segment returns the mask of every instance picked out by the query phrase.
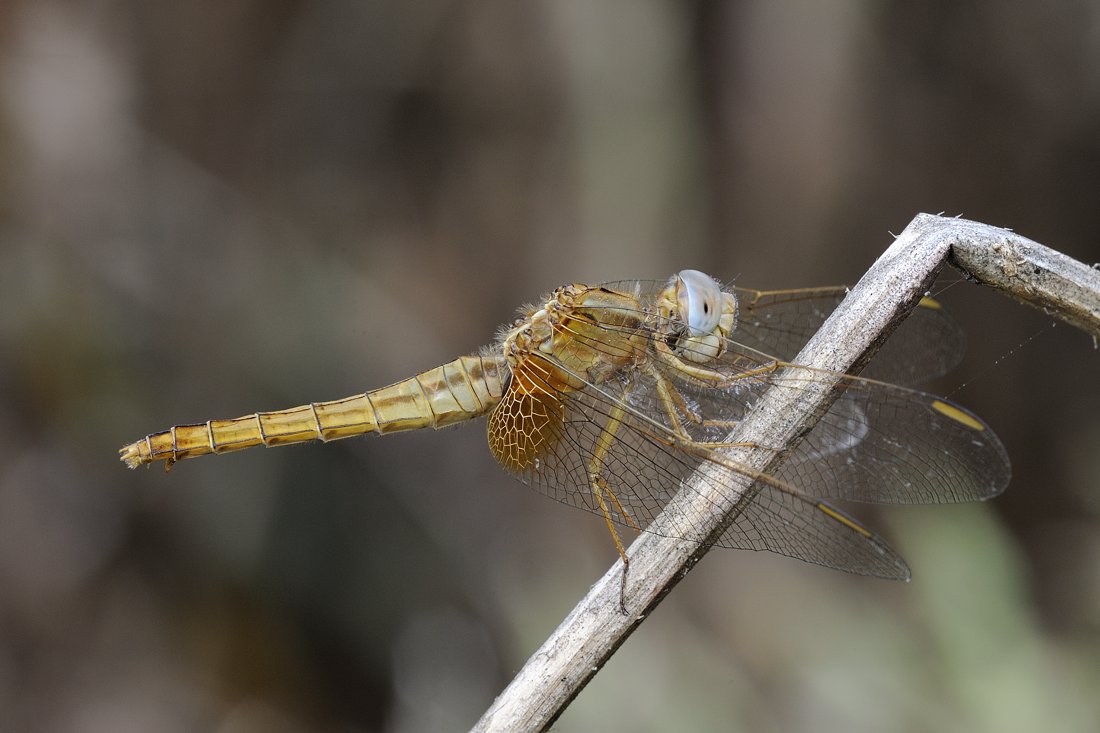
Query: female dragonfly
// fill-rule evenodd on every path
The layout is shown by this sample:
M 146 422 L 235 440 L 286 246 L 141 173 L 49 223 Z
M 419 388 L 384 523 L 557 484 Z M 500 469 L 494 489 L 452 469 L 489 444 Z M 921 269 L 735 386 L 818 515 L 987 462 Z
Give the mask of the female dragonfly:
M 618 527 L 642 531 L 667 507 L 661 533 L 691 538 L 690 517 L 676 517 L 674 496 L 704 461 L 713 465 L 704 475 L 713 488 L 730 489 L 746 475 L 756 483 L 736 499 L 736 517 L 716 544 L 733 548 L 765 550 L 854 573 L 902 579 L 910 575 L 905 562 L 883 540 L 827 500 L 911 504 L 982 500 L 998 494 L 1008 482 L 1011 468 L 1001 442 L 981 419 L 959 405 L 886 380 L 913 382 L 952 367 L 961 347 L 957 326 L 927 297 L 874 363 L 876 379 L 827 373 L 788 363 L 847 291 L 841 288 L 761 292 L 723 286 L 703 272 L 685 269 L 668 280 L 561 286 L 500 331 L 493 345 L 389 386 L 343 399 L 171 428 L 122 447 L 121 459 L 131 467 L 241 449 L 451 425 L 486 415 L 489 450 L 506 470 L 554 499 L 602 515 L 625 565 L 627 558 Z M 800 389 L 815 380 L 840 378 L 845 386 L 839 398 L 772 475 L 754 474 L 726 455 L 728 433 L 755 407 L 766 389 Z

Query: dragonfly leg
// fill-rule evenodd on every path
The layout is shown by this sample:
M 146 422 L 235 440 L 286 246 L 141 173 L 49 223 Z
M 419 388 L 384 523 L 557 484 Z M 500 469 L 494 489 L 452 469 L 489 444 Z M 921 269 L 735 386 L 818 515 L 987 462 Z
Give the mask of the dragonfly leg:
M 617 498 L 604 479 L 597 474 L 590 474 L 591 487 L 623 564 L 623 570 L 620 587 L 620 610 L 626 616 L 625 590 L 629 565 L 629 559 L 612 519 L 611 515 L 604 497 L 604 491 L 619 512 L 620 516 L 624 517 L 631 526 L 637 529 L 635 522 L 626 514 Z
M 683 397 L 679 392 L 664 375 L 654 368 L 650 367 L 649 374 L 654 378 L 659 399 L 669 422 L 669 427 L 676 433 L 685 438 L 690 438 L 685 430 L 679 415 L 683 413 L 692 422 L 697 424 L 701 422 L 701 418 L 689 409 Z
M 611 514 L 604 496 L 605 491 L 616 508 L 622 509 L 619 502 L 604 479 L 596 474 L 590 474 L 590 481 L 592 490 L 612 538 L 625 567 L 629 562 L 626 552 L 616 529 Z M 629 520 L 630 524 L 634 525 L 633 520 Z M 624 513 L 622 516 L 627 517 Z
M 651 369 L 650 373 L 655 381 L 660 401 L 668 419 L 672 430 L 684 441 L 691 443 L 697 443 L 685 429 L 678 414 L 683 413 L 690 422 L 705 428 L 724 428 L 731 431 L 740 422 L 735 420 L 704 419 L 688 407 L 685 400 L 676 387 L 669 379 L 656 369 Z M 698 444 L 711 448 L 756 447 L 755 443 L 741 442 L 719 442 L 705 441 Z
M 675 429 L 681 428 L 677 415 L 682 414 L 691 423 L 704 428 L 722 428 L 731 430 L 738 425 L 740 421 L 709 418 L 705 418 L 689 405 L 675 386 L 659 372 L 653 369 L 652 373 L 658 384 L 658 391 L 664 408 Z
M 620 588 L 620 609 L 626 615 L 625 592 L 629 559 L 615 526 L 608 503 L 612 505 L 622 521 L 635 530 L 640 532 L 640 527 L 624 507 L 609 484 L 602 476 L 604 464 L 625 413 L 625 408 L 617 404 L 611 411 L 608 420 L 601 433 L 589 462 L 589 484 L 623 564 L 622 582 Z
M 656 380 L 658 394 L 671 425 L 679 432 L 684 433 L 681 421 L 678 416 L 682 413 L 688 421 L 697 425 L 704 424 L 704 419 L 693 409 L 687 403 L 677 388 L 662 374 L 650 365 L 650 374 Z
M 740 421 L 736 420 L 708 419 L 703 419 L 700 424 L 703 428 L 723 428 L 730 431 L 737 427 Z
M 746 379 L 750 379 L 775 372 L 781 367 L 787 366 L 787 363 L 774 360 L 752 369 L 747 369 L 730 375 L 718 370 L 699 365 L 686 362 L 673 353 L 666 344 L 659 340 L 655 343 L 658 356 L 663 363 L 684 375 L 712 385 L 718 388 L 733 386 L 736 382 Z

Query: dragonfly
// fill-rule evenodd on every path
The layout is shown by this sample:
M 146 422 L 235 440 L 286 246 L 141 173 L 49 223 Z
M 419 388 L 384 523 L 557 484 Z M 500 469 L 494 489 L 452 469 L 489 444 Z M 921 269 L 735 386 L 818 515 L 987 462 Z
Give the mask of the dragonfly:
M 629 560 L 620 532 L 654 531 L 672 537 L 693 538 L 696 520 L 680 509 L 677 493 L 700 485 L 730 495 L 732 520 L 714 544 L 723 547 L 767 551 L 860 575 L 908 580 L 910 567 L 888 543 L 834 503 L 840 501 L 886 504 L 948 503 L 989 499 L 1004 490 L 1012 471 L 1003 444 L 984 421 L 966 408 L 911 386 L 954 367 L 962 350 L 961 330 L 934 299 L 925 296 L 862 376 L 834 374 L 790 362 L 847 292 L 841 287 L 764 291 L 727 286 L 698 270 L 683 270 L 666 280 L 560 286 L 499 330 L 493 345 L 385 387 L 342 399 L 174 427 L 151 434 L 120 449 L 121 461 L 133 468 L 163 460 L 166 469 L 183 459 L 244 449 L 447 426 L 486 417 L 489 450 L 506 471 L 555 500 L 602 516 L 625 569 Z M 768 389 L 799 390 L 822 380 L 841 383 L 841 394 L 799 442 L 787 449 L 779 468 L 764 475 L 730 457 L 729 433 L 757 407 Z

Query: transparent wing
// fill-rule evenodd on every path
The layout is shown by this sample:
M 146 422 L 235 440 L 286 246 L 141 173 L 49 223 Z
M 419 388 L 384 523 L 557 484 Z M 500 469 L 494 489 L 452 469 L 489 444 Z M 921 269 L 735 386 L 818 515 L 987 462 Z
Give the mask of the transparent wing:
M 754 348 L 744 342 L 743 324 L 736 330 L 721 356 L 701 365 L 718 379 L 703 379 L 655 357 L 658 343 L 682 328 L 681 324 L 652 324 L 645 333 L 651 346 L 650 364 L 683 400 L 675 416 L 666 415 L 667 409 L 656 396 L 655 385 L 643 375 L 624 396 L 632 408 L 672 429 L 679 422 L 692 439 L 707 442 L 722 441 L 733 426 L 755 408 L 763 392 L 771 386 L 798 391 L 811 382 L 841 380 L 845 391 L 799 445 L 789 451 L 787 461 L 779 476 L 809 496 L 875 503 L 924 504 L 988 499 L 1004 489 L 1011 474 L 1006 452 L 996 435 L 980 418 L 959 405 L 920 391 L 881 381 L 799 367 L 779 379 L 774 350 Z M 928 300 L 913 313 L 927 313 L 921 329 L 928 333 L 944 332 L 943 324 L 955 324 Z M 778 317 L 803 310 L 794 294 L 807 291 L 783 291 L 772 323 L 791 323 L 799 319 Z M 823 293 L 844 289 L 815 289 L 805 303 L 822 303 Z M 770 302 L 774 293 L 738 290 L 737 294 L 745 301 L 749 292 L 760 294 L 759 302 Z M 794 333 L 793 329 L 772 329 L 771 333 Z M 592 339 L 594 347 L 600 338 L 598 329 Z
M 874 503 L 909 504 L 951 503 L 987 499 L 1001 492 L 1008 483 L 1011 469 L 1003 445 L 984 421 L 962 407 L 920 391 L 876 381 L 843 375 L 839 377 L 845 390 L 802 441 L 788 452 L 787 458 L 777 477 L 811 496 Z M 741 354 L 724 356 L 718 369 L 729 374 L 732 382 L 727 388 L 703 384 L 662 364 L 659 370 L 685 396 L 683 427 L 696 441 L 721 442 L 732 427 L 754 409 L 766 389 L 800 390 L 810 383 L 837 379 L 837 375 L 798 366 L 737 379 L 750 364 L 763 365 L 760 359 Z M 652 398 L 631 395 L 641 410 L 650 411 Z
M 785 360 L 793 360 L 848 292 L 846 286 L 807 289 L 764 291 L 736 288 L 730 289 L 737 295 L 739 306 L 738 325 L 732 339 L 749 348 Z M 866 377 L 908 385 L 915 385 L 944 375 L 959 363 L 965 348 L 964 335 L 957 322 L 934 299 L 925 297 L 921 300 L 911 314 L 899 327 L 864 371 Z
M 560 418 L 543 427 L 548 450 L 537 464 L 515 474 L 524 482 L 563 503 L 598 514 L 603 514 L 589 483 L 590 460 L 612 421 L 618 424 L 599 469 L 611 519 L 622 526 L 644 528 L 666 536 L 700 539 L 695 515 L 689 512 L 681 494 L 680 504 L 675 499 L 681 489 L 714 497 L 723 511 L 736 510 L 735 518 L 716 544 L 728 548 L 765 550 L 848 572 L 895 579 L 906 579 L 910 574 L 902 558 L 881 539 L 835 508 L 773 478 L 754 485 L 752 495 L 737 496 L 747 471 L 715 452 L 712 461 L 671 446 L 669 431 L 653 424 L 639 409 L 623 408 L 623 402 L 611 396 L 607 390 L 624 389 L 635 399 L 645 390 L 641 385 L 622 382 L 590 387 L 563 398 Z M 711 466 L 696 485 L 685 483 L 703 460 Z M 650 524 L 662 510 L 666 510 L 660 526 Z
M 545 426 L 547 449 L 545 458 L 519 476 L 559 501 L 600 513 L 589 478 L 595 472 L 605 484 L 612 520 L 644 528 L 665 508 L 703 461 L 709 464 L 703 488 L 722 488 L 715 495 L 735 497 L 743 476 L 756 480 L 753 495 L 736 498 L 736 518 L 717 544 L 721 546 L 770 551 L 850 572 L 895 578 L 908 576 L 905 564 L 883 541 L 821 498 L 887 503 L 933 503 L 985 499 L 1002 491 L 1011 472 L 1003 446 L 985 423 L 966 409 L 918 391 L 876 381 L 799 367 L 778 367 L 773 359 L 739 343 L 728 342 L 723 357 L 706 364 L 706 376 L 651 353 L 649 360 L 608 380 L 558 395 L 558 415 Z M 789 449 L 784 465 L 772 476 L 760 476 L 724 457 L 717 446 L 744 417 L 757 408 L 766 389 L 803 390 L 810 382 L 842 380 L 844 392 L 800 443 Z M 692 517 L 672 505 L 657 532 L 674 536 L 697 537 Z M 647 333 L 652 345 L 668 337 L 668 328 Z M 590 344 L 598 350 L 601 332 L 596 328 Z M 600 445 L 606 455 L 596 463 L 591 462 Z M 678 448 L 688 438 L 692 451 Z M 553 361 L 552 355 L 538 354 L 535 358 Z

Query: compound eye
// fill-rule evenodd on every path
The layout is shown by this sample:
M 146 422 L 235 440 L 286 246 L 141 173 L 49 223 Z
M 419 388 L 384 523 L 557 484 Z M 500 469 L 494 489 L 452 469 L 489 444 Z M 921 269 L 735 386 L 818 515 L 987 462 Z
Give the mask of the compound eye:
M 719 324 L 721 313 L 721 299 L 722 295 L 720 287 L 714 279 L 702 272 L 688 269 L 680 271 L 676 276 L 676 296 L 681 318 L 686 324 L 692 336 L 700 336 L 713 333 Z

